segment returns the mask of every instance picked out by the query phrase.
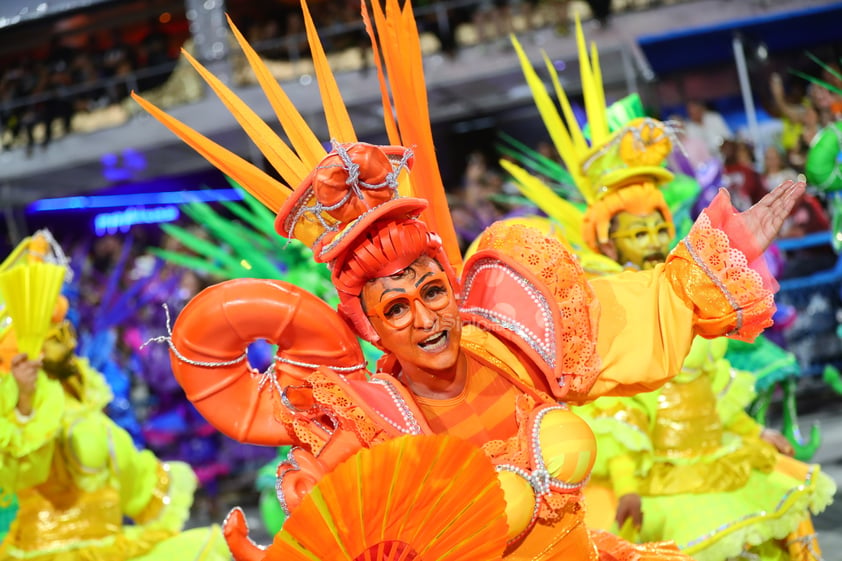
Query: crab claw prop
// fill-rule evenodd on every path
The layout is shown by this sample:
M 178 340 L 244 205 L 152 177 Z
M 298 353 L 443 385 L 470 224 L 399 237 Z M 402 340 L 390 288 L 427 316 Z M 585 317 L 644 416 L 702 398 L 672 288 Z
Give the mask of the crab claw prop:
M 235 561 L 262 561 L 266 554 L 265 547 L 255 544 L 248 536 L 249 528 L 244 513 L 241 508 L 236 507 L 230 511 L 223 524 L 223 534 L 229 549 Z

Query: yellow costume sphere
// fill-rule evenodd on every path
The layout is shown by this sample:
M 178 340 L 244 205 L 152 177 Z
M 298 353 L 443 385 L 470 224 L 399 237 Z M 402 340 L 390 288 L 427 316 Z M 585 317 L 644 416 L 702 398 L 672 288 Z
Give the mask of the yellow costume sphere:
M 544 462 L 550 475 L 560 481 L 570 484 L 576 484 L 583 483 L 592 469 L 596 455 L 596 439 L 589 425 L 581 418 L 567 409 L 554 409 L 542 416 L 539 432 L 539 438 Z
M 506 517 L 509 528 L 507 535 L 508 540 L 514 539 L 527 529 L 532 519 L 535 510 L 536 498 L 529 482 L 521 476 L 511 471 L 502 471 L 497 474 L 503 492 L 506 505 Z

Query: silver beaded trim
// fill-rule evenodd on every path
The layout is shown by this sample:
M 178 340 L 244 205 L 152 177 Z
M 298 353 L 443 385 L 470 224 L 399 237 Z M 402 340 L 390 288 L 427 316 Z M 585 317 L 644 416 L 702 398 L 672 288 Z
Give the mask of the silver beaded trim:
M 290 515 L 290 510 L 282 488 L 282 481 L 284 476 L 288 473 L 295 471 L 300 471 L 300 467 L 294 457 L 293 452 L 300 449 L 298 446 L 291 449 L 283 463 L 289 464 L 276 474 L 276 482 L 275 487 L 276 491 L 276 495 L 284 513 L 288 516 Z
M 366 368 L 367 364 L 365 362 L 350 366 L 333 366 L 324 364 L 308 363 L 291 359 L 276 355 L 274 361 L 304 368 L 310 368 L 314 370 L 324 367 L 337 372 L 352 372 Z
M 418 435 L 422 434 L 421 428 L 408 405 L 391 383 L 385 380 L 378 378 L 374 378 L 369 382 L 383 386 L 389 394 L 393 402 L 398 409 L 403 420 L 404 426 L 400 425 L 390 418 L 375 408 L 379 416 L 401 433 L 409 435 Z
M 556 355 L 554 325 L 552 321 L 552 313 L 550 305 L 542 293 L 513 269 L 501 261 L 490 257 L 479 259 L 471 269 L 464 283 L 463 301 L 468 301 L 471 288 L 476 277 L 479 273 L 488 269 L 495 269 L 504 273 L 513 279 L 529 296 L 539 309 L 547 329 L 547 334 L 542 338 L 524 325 L 498 312 L 480 307 L 470 307 L 462 308 L 462 312 L 474 314 L 513 332 L 529 344 L 550 367 L 555 368 L 556 364 Z
M 744 316 L 742 308 L 731 293 L 720 279 L 716 277 L 712 270 L 709 267 L 700 257 L 695 250 L 685 239 L 681 241 L 694 261 L 706 274 L 722 293 L 736 314 L 736 325 L 734 329 L 730 331 L 727 335 L 732 335 L 737 333 L 742 329 L 744 322 Z
M 223 522 L 223 526 L 224 528 L 227 524 L 234 511 L 239 511 L 242 515 L 245 522 L 247 531 L 248 531 L 248 525 L 246 516 L 241 507 L 234 507 L 226 516 Z M 248 541 L 255 547 L 261 550 L 266 550 L 267 546 L 260 545 L 255 543 L 251 538 L 247 536 Z
M 216 362 L 204 361 L 197 361 L 187 358 L 177 349 L 172 341 L 171 318 L 169 309 L 166 303 L 161 305 L 165 311 L 166 317 L 166 325 L 167 335 L 150 338 L 141 345 L 140 350 L 151 343 L 166 343 L 175 356 L 182 362 L 196 366 L 207 367 L 209 368 L 218 367 L 230 366 L 241 362 L 248 359 L 245 352 L 237 358 L 227 361 Z
M 546 466 L 540 442 L 540 426 L 544 416 L 553 410 L 568 410 L 567 405 L 560 404 L 555 406 L 547 407 L 539 411 L 532 422 L 530 449 L 531 453 L 531 460 L 535 468 L 529 471 L 510 464 L 500 464 L 495 466 L 496 472 L 508 471 L 523 477 L 530 485 L 536 497 L 535 506 L 533 510 L 532 519 L 523 532 L 507 543 L 511 543 L 518 540 L 530 530 L 537 518 L 539 507 L 539 498 L 550 494 L 554 491 L 569 493 L 573 491 L 580 490 L 587 484 L 589 477 L 578 483 L 567 483 L 551 476 Z

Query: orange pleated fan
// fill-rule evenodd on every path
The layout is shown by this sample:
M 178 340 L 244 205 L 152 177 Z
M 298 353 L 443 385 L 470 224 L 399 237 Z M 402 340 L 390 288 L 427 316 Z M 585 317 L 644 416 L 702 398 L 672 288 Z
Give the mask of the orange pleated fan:
M 505 500 L 493 466 L 483 452 L 468 442 L 451 437 L 441 436 L 404 436 L 359 452 L 323 478 L 290 516 L 266 553 L 265 561 L 495 561 L 501 559 L 506 543 Z

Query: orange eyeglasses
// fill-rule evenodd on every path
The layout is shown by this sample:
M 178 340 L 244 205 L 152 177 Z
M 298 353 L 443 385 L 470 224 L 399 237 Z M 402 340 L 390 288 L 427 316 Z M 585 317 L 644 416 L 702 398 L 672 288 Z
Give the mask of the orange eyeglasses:
M 412 323 L 415 313 L 415 303 L 419 302 L 429 310 L 438 311 L 445 308 L 451 301 L 451 288 L 446 273 L 442 271 L 430 276 L 422 285 L 411 292 L 401 292 L 391 295 L 378 303 L 367 313 L 368 317 L 378 316 L 384 323 L 395 329 L 404 329 Z

